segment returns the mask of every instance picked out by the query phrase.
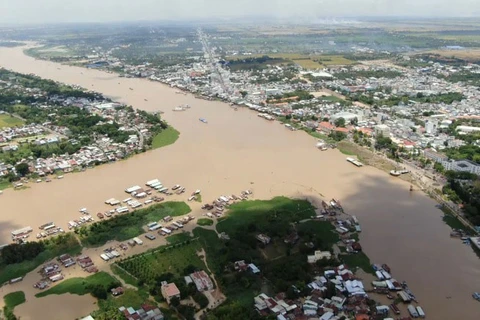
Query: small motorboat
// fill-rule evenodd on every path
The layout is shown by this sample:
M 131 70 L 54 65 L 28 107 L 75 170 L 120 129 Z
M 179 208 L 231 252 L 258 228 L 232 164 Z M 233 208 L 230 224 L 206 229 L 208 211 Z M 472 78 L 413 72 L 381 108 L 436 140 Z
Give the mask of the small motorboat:
M 208 123 L 206 119 L 204 118 L 199 118 L 199 122 L 200 121 L 204 123 Z
M 401 175 L 401 172 L 395 170 L 391 170 L 390 173 L 390 175 L 397 177 Z

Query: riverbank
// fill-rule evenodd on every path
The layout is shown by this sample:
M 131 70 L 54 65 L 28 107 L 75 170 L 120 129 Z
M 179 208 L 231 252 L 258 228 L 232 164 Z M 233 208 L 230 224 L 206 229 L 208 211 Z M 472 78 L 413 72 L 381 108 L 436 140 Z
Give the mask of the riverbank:
M 181 138 L 171 145 L 119 162 L 91 169 L 80 175 L 70 175 L 51 184 L 35 185 L 21 192 L 5 191 L 0 200 L 2 204 L 2 220 L 0 226 L 0 238 L 4 242 L 9 239 L 11 230 L 30 225 L 35 227 L 49 221 L 63 221 L 78 216 L 78 208 L 87 207 L 93 212 L 104 212 L 108 207 L 102 203 L 112 197 L 122 200 L 124 188 L 157 177 L 168 185 L 180 184 L 202 189 L 203 199 L 212 199 L 220 194 L 233 193 L 249 188 L 253 190 L 257 199 L 269 199 L 278 195 L 311 200 L 319 207 L 321 195 L 325 198 L 339 197 L 346 211 L 356 215 L 362 222 L 361 245 L 372 261 L 382 261 L 395 268 L 395 275 L 413 285 L 412 289 L 433 318 L 448 317 L 475 320 L 478 304 L 470 295 L 480 287 L 480 262 L 471 249 L 449 237 L 450 229 L 442 220 L 443 214 L 436 206 L 436 202 L 419 192 L 409 193 L 410 184 L 394 178 L 370 166 L 358 168 L 345 161 L 346 156 L 336 150 L 320 151 L 315 147 L 316 139 L 302 132 L 286 130 L 283 125 L 261 119 L 253 112 L 239 107 L 237 111 L 223 103 L 198 99 L 191 95 L 176 94 L 175 90 L 159 83 L 140 79 L 120 78 L 113 74 L 56 64 L 24 56 L 21 48 L 1 48 L 0 53 L 0 65 L 14 70 L 92 89 L 120 101 L 148 111 L 164 111 L 163 118 L 181 133 Z M 173 107 L 189 103 L 192 108 L 185 112 L 172 112 Z M 191 203 L 192 214 L 201 209 L 199 203 Z M 199 118 L 207 118 L 208 124 L 200 123 Z M 181 196 L 172 200 L 185 201 Z

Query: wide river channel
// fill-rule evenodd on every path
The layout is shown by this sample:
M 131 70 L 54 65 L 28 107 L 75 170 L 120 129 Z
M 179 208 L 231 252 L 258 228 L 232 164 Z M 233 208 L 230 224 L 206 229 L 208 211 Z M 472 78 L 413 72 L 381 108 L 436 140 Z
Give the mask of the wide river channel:
M 270 122 L 258 117 L 256 112 L 245 109 L 234 110 L 225 103 L 202 100 L 190 95 L 177 94 L 176 90 L 160 83 L 141 79 L 121 78 L 111 73 L 68 66 L 34 59 L 23 54 L 22 48 L 0 48 L 0 66 L 20 73 L 32 73 L 42 77 L 100 92 L 107 96 L 140 109 L 164 112 L 164 119 L 182 133 L 175 144 L 136 156 L 127 160 L 101 166 L 82 173 L 66 175 L 63 180 L 56 180 L 49 184 L 41 183 L 20 191 L 6 190 L 0 198 L 0 243 L 9 242 L 11 230 L 31 225 L 35 229 L 41 224 L 52 221 L 65 228 L 68 221 L 79 217 L 79 208 L 86 207 L 92 212 L 105 210 L 104 200 L 114 197 L 121 200 L 126 197 L 124 188 L 157 178 L 167 185 L 181 184 L 193 189 L 201 189 L 203 197 L 207 201 L 223 194 L 238 193 L 242 190 L 253 189 L 255 198 L 266 199 L 280 195 L 312 199 L 317 205 L 320 197 L 340 199 L 347 212 L 357 216 L 362 226 L 360 239 L 365 252 L 374 263 L 387 263 L 392 269 L 392 274 L 397 280 L 406 281 L 430 319 L 480 319 L 480 303 L 471 298 L 472 291 L 480 291 L 480 261 L 471 248 L 449 237 L 450 228 L 442 221 L 443 213 L 436 208 L 436 203 L 421 192 L 409 192 L 409 184 L 372 167 L 357 168 L 345 160 L 346 156 L 334 149 L 322 152 L 315 148 L 316 140 L 302 131 L 293 132 L 276 122 Z M 188 103 L 192 108 L 184 112 L 172 112 L 173 107 Z M 201 123 L 198 118 L 207 118 L 208 124 Z

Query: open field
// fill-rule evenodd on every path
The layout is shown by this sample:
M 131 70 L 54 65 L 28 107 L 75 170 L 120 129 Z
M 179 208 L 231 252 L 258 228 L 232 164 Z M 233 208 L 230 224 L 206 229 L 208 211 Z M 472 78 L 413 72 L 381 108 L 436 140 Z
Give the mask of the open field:
M 180 134 L 179 131 L 175 130 L 173 127 L 169 126 L 169 127 L 158 134 L 154 137 L 153 138 L 152 145 L 152 149 L 156 149 L 162 147 L 173 144 L 178 139 Z
M 197 251 L 201 250 L 201 243 L 192 239 L 189 243 L 177 244 L 170 247 L 161 247 L 137 256 L 119 262 L 118 265 L 136 277 L 141 281 L 146 282 L 150 282 L 162 274 L 171 273 L 175 275 L 183 275 L 184 270 L 187 266 L 192 265 L 199 269 L 205 269 L 205 266 L 203 262 L 197 254 Z
M 213 225 L 214 221 L 212 219 L 206 218 L 201 218 L 197 220 L 197 224 L 200 226 L 208 226 Z
M 7 114 L 0 114 L 0 129 L 7 127 L 9 127 L 22 126 L 24 123 L 24 121 L 20 119 Z
M 228 214 L 226 218 L 217 224 L 217 230 L 220 232 L 226 232 L 227 234 L 235 232 L 239 226 L 245 226 L 254 223 L 260 226 L 268 221 L 268 215 L 275 215 L 277 219 L 284 218 L 290 220 L 300 220 L 309 218 L 315 215 L 315 210 L 309 202 L 304 200 L 294 200 L 284 197 L 276 197 L 270 200 L 255 200 L 236 203 L 230 206 Z
M 366 254 L 362 252 L 355 254 L 342 255 L 338 257 L 345 263 L 345 264 L 351 268 L 355 268 L 356 267 L 361 268 L 364 272 L 372 274 L 375 274 L 371 264 L 370 260 Z
M 38 298 L 53 294 L 60 295 L 65 293 L 69 293 L 78 295 L 82 295 L 87 294 L 92 292 L 93 287 L 100 285 L 107 289 L 110 286 L 118 282 L 118 280 L 109 274 L 105 272 L 100 272 L 84 278 L 72 278 L 65 280 L 57 285 L 49 289 L 34 295 Z
M 20 263 L 6 265 L 3 261 L 0 260 L 0 285 L 11 279 L 23 276 L 45 262 L 65 253 L 72 255 L 76 255 L 80 253 L 82 249 L 74 235 L 70 233 L 58 237 L 49 239 L 45 251 L 42 252 L 32 260 L 26 260 Z
M 463 50 L 432 50 L 425 53 L 437 54 L 448 58 L 453 57 L 466 60 L 468 61 L 471 60 L 480 60 L 480 49 L 467 49 Z M 479 45 L 480 47 L 480 42 Z
M 127 284 L 137 287 L 138 287 L 138 279 L 137 279 L 129 274 L 116 264 L 112 264 L 110 267 L 113 273 L 120 278 Z
M 64 57 L 73 56 L 73 51 L 63 46 L 45 46 L 41 47 L 31 48 L 24 51 L 27 55 L 29 55 L 33 57 L 52 58 Z
M 187 214 L 191 211 L 190 207 L 184 202 L 174 202 L 172 201 L 154 205 L 123 215 L 118 215 L 110 219 L 97 222 L 91 225 L 80 228 L 78 233 L 83 244 L 90 246 L 99 246 L 104 244 L 110 240 L 124 241 L 137 236 L 145 232 L 143 227 L 150 222 L 160 220 L 167 216 L 179 216 Z
M 99 303 L 100 308 L 100 312 L 107 309 L 117 309 L 123 306 L 127 306 L 132 307 L 136 309 L 140 308 L 142 304 L 150 302 L 151 305 L 156 305 L 156 303 L 148 300 L 149 298 L 148 292 L 142 290 L 126 289 L 123 294 L 117 297 L 110 296 L 105 300 L 100 300 Z
M 293 53 L 273 53 L 269 54 L 257 54 L 242 56 L 230 56 L 225 58 L 228 60 L 237 60 L 251 58 L 258 58 L 266 55 L 272 58 L 281 59 L 285 61 L 295 63 L 306 69 L 315 69 L 324 68 L 328 66 L 341 65 L 349 65 L 355 63 L 355 62 L 345 58 L 340 55 L 313 55 Z

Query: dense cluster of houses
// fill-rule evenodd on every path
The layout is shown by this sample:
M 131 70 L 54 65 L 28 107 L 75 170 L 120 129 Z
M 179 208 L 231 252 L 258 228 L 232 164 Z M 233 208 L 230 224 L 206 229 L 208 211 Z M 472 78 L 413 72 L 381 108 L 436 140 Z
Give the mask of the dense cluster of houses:
M 54 96 L 49 100 L 67 106 L 73 106 L 86 109 L 91 113 L 102 117 L 104 119 L 99 124 L 115 122 L 121 126 L 118 130 L 130 133 L 127 140 L 122 143 L 115 143 L 111 137 L 99 134 L 93 135 L 93 144 L 83 146 L 76 152 L 72 154 L 54 154 L 47 158 L 38 158 L 30 157 L 20 161 L 27 162 L 30 166 L 30 172 L 34 172 L 41 177 L 58 171 L 66 173 L 89 166 L 121 159 L 144 148 L 144 141 L 151 136 L 150 128 L 152 124 L 148 123 L 138 112 L 127 108 L 122 108 L 118 103 L 91 101 L 84 98 L 66 98 Z M 26 142 L 35 144 L 40 146 L 50 144 L 54 144 L 65 141 L 75 146 L 80 143 L 67 127 L 55 125 L 53 120 L 40 124 L 33 124 L 17 127 L 6 128 L 0 131 L 0 140 L 1 152 L 16 152 L 20 144 Z M 13 171 L 15 166 L 0 162 L 0 177 L 4 176 Z M 56 118 L 61 117 L 54 112 L 51 116 Z M 51 108 L 48 106 L 40 106 L 44 108 Z M 57 104 L 54 108 L 59 108 Z

